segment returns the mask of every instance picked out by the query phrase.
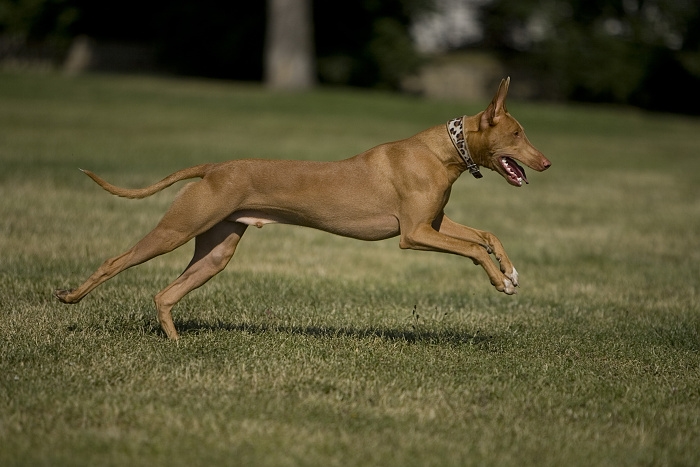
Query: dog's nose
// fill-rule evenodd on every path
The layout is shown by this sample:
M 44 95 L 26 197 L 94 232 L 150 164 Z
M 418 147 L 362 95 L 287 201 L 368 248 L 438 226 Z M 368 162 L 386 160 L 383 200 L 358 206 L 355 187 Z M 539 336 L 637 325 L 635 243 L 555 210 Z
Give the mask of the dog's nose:
M 543 158 L 542 165 L 542 170 L 546 170 L 547 169 L 551 166 L 551 162 L 546 158 Z

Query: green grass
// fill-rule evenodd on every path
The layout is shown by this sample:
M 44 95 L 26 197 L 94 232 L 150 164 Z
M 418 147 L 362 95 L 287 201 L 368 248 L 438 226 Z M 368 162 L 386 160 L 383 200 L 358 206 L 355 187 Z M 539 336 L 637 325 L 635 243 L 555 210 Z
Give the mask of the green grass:
M 350 90 L 326 90 L 300 95 L 274 94 L 256 86 L 193 80 L 94 76 L 75 78 L 0 74 L 0 465 L 696 465 L 700 464 L 700 157 L 700 120 L 616 108 L 556 106 L 512 101 L 508 107 L 554 165 L 546 174 L 530 173 L 530 186 L 516 190 L 492 172 L 479 182 L 467 176 L 456 183 L 447 212 L 454 220 L 498 234 L 521 275 L 521 291 L 512 298 L 496 293 L 481 270 L 460 257 L 399 250 L 397 239 L 369 244 L 287 225 L 249 230 L 229 268 L 180 303 L 173 314 L 182 338 L 177 344 L 166 341 L 155 319 L 152 297 L 178 275 L 190 259 L 191 245 L 116 276 L 74 307 L 59 304 L 51 295 L 53 288 L 76 286 L 106 258 L 120 253 L 151 230 L 178 190 L 174 187 L 146 200 L 130 201 L 109 196 L 76 169 L 88 168 L 120 186 L 143 186 L 189 164 L 249 157 L 326 160 L 344 158 L 383 142 L 403 138 L 457 115 L 478 113 L 487 103 L 440 102 Z

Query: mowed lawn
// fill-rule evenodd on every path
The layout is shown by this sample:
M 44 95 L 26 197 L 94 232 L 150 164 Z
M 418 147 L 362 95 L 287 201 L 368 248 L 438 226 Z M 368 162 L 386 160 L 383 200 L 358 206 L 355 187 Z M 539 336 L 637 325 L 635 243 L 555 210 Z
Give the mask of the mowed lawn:
M 342 159 L 386 141 L 401 139 L 458 115 L 479 113 L 488 102 L 444 102 L 374 92 L 326 89 L 299 95 L 274 94 L 254 85 L 198 80 L 97 76 L 78 77 L 0 74 L 0 466 L 240 465 L 399 466 L 496 465 L 700 465 L 700 119 L 614 108 L 573 106 L 508 101 L 508 108 L 554 165 L 545 174 L 528 170 L 530 185 L 517 189 L 489 170 L 480 181 L 466 174 L 455 185 L 446 212 L 456 221 L 498 234 L 521 276 L 521 288 L 515 297 L 497 293 L 482 270 L 463 257 L 399 250 L 398 241 L 360 242 L 298 227 L 274 225 L 248 230 L 227 270 L 180 302 L 173 313 L 181 341 L 167 341 L 156 320 L 152 297 L 178 276 L 192 255 L 192 244 L 125 272 L 96 289 L 78 305 L 62 305 L 51 296 L 55 288 L 76 287 L 106 259 L 123 252 L 153 228 L 183 183 L 142 201 L 111 197 L 77 169 L 89 169 L 120 186 L 143 187 L 184 166 L 236 158 Z

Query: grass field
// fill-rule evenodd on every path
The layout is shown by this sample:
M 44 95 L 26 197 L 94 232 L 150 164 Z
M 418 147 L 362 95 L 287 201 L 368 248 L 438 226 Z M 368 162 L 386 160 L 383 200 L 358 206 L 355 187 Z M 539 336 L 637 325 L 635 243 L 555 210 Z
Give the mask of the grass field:
M 183 300 L 173 313 L 181 341 L 167 342 L 156 321 L 151 297 L 177 276 L 190 259 L 192 244 L 128 271 L 99 287 L 77 306 L 60 305 L 52 296 L 53 288 L 77 286 L 106 258 L 123 252 L 153 227 L 177 191 L 177 186 L 140 202 L 110 197 L 76 169 L 89 168 L 119 186 L 144 186 L 186 165 L 237 158 L 341 159 L 386 141 L 401 139 L 457 115 L 478 113 L 487 103 L 437 102 L 372 92 L 325 90 L 299 95 L 272 94 L 257 86 L 193 80 L 94 76 L 76 78 L 0 74 L 0 465 L 256 465 L 422 465 L 700 465 L 700 120 L 617 108 L 558 106 L 511 101 L 508 108 L 525 127 L 531 140 L 554 164 L 545 174 L 529 171 L 530 185 L 518 190 L 490 171 L 481 181 L 465 176 L 456 183 L 447 212 L 454 220 L 498 234 L 521 275 L 520 293 L 512 298 L 495 292 L 483 271 L 460 257 L 400 250 L 396 239 L 368 244 L 288 225 L 249 230 L 227 270 Z

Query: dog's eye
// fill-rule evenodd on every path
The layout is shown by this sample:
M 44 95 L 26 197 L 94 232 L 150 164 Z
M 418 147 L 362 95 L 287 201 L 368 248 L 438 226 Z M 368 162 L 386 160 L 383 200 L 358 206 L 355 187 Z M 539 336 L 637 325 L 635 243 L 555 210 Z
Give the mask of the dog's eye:
M 513 136 L 517 138 L 520 137 L 520 131 L 516 130 L 513 134 Z

